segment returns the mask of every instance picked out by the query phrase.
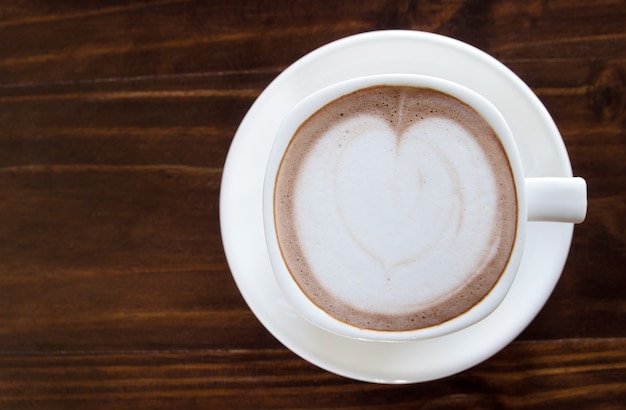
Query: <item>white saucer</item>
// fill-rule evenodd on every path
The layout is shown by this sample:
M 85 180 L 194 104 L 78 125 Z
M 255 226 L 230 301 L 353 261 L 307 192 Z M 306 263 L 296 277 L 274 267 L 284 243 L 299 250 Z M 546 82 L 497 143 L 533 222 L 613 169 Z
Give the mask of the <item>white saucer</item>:
M 324 86 L 356 76 L 397 72 L 434 75 L 458 82 L 484 95 L 498 107 L 509 123 L 518 143 L 527 176 L 572 176 L 571 165 L 560 134 L 541 102 L 519 78 L 496 60 L 468 45 L 436 34 L 408 31 L 382 31 L 357 35 L 331 43 L 303 57 L 278 76 L 257 99 L 242 122 L 231 145 L 223 173 L 220 203 L 221 232 L 228 262 L 237 285 L 248 305 L 264 326 L 282 343 L 298 355 L 319 367 L 343 376 L 364 381 L 384 383 L 409 383 L 433 380 L 463 371 L 489 358 L 510 343 L 533 319 L 546 302 L 559 278 L 568 255 L 573 229 L 573 224 L 545 223 L 530 223 L 524 258 L 517 277 L 505 301 L 488 317 L 474 326 L 453 334 L 433 339 L 400 343 L 368 342 L 340 337 L 317 328 L 297 315 L 284 299 L 274 279 L 264 241 L 262 209 L 262 190 L 265 167 L 274 136 L 284 115 L 303 97 Z

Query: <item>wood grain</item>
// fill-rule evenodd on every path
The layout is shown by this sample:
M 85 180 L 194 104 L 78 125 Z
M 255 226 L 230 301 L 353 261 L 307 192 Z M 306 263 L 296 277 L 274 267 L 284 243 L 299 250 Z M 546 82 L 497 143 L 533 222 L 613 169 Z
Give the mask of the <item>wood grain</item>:
M 626 263 L 626 115 L 626 2 L 622 0 L 580 1 L 368 1 L 355 8 L 352 2 L 225 1 L 203 2 L 181 0 L 56 2 L 7 0 L 0 5 L 0 408 L 344 408 L 496 409 L 507 408 L 619 409 L 626 403 L 626 280 L 622 270 Z M 316 368 L 285 349 L 258 322 L 238 292 L 225 259 L 219 231 L 219 191 L 223 165 L 236 128 L 258 95 L 290 63 L 327 42 L 360 32 L 395 28 L 433 31 L 473 44 L 502 61 L 533 89 L 554 118 L 566 144 L 575 174 L 585 177 L 589 186 L 588 220 L 576 226 L 571 251 L 561 279 L 546 306 L 517 340 L 491 359 L 463 373 L 432 383 L 404 386 L 385 386 L 352 381 Z
M 168 409 L 175 403 L 182 408 L 292 408 L 296 409 L 333 408 L 359 409 L 365 407 L 443 409 L 490 409 L 509 408 L 538 409 L 550 407 L 563 408 L 594 408 L 599 402 L 604 409 L 622 409 L 626 381 L 618 377 L 626 368 L 626 351 L 615 347 L 611 340 L 579 340 L 572 341 L 532 342 L 514 344 L 491 360 L 463 373 L 433 383 L 417 385 L 373 385 L 334 376 L 307 363 L 285 350 L 177 351 L 141 351 L 113 354 L 91 353 L 32 355 L 16 355 L 0 358 L 4 371 L 0 378 L 0 403 L 5 409 L 19 408 L 25 395 L 33 406 L 44 403 L 50 408 L 107 408 L 114 402 L 116 408 L 137 408 Z

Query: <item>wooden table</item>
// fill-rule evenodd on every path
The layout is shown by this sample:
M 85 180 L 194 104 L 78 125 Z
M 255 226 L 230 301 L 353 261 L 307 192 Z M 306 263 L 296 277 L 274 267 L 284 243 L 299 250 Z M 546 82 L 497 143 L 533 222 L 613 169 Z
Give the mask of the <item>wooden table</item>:
M 626 232 L 626 24 L 625 0 L 490 1 L 369 1 L 357 5 L 351 2 L 229 1 L 201 2 L 179 0 L 87 2 L 8 0 L 0 4 L 0 409 L 91 409 L 292 408 L 514 408 L 619 409 L 626 403 Z M 218 218 L 218 198 L 224 161 L 237 126 L 259 93 L 289 64 L 320 45 L 355 33 L 392 28 L 432 31 L 465 41 L 498 58 L 529 84 L 552 114 L 568 148 L 575 174 L 585 177 L 589 185 L 589 210 L 586 222 L 575 227 L 571 252 L 560 281 L 541 313 L 514 342 L 487 361 L 465 372 L 434 382 L 410 385 L 379 385 L 353 381 L 319 369 L 287 350 L 259 323 L 238 292 L 224 257 Z

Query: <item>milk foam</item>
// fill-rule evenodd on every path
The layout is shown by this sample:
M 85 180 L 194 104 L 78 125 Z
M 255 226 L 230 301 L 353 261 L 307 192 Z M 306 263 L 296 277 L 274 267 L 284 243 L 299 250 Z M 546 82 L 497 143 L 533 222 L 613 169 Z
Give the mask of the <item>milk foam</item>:
M 357 103 L 329 104 L 327 111 L 299 131 L 291 150 L 298 160 L 285 157 L 277 185 L 276 210 L 281 248 L 294 278 L 313 301 L 338 318 L 361 327 L 400 330 L 422 327 L 446 320 L 466 310 L 483 297 L 497 280 L 508 259 L 515 230 L 515 195 L 506 157 L 489 127 L 468 106 L 426 89 L 414 95 L 396 90 L 382 98 L 370 91 L 367 97 L 378 102 L 378 110 L 363 109 L 365 94 L 351 96 Z M 449 115 L 450 105 L 462 114 Z

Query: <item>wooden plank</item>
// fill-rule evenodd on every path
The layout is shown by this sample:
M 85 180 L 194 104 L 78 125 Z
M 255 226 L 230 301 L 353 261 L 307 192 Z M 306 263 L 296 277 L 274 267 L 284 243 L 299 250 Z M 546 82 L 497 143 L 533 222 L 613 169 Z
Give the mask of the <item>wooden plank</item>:
M 118 2 L 97 9 L 81 3 L 30 8 L 28 2 L 6 2 L 0 26 L 0 81 L 4 84 L 73 81 L 86 79 L 250 70 L 283 68 L 307 52 L 325 43 L 354 33 L 385 28 L 398 28 L 437 31 L 473 44 L 501 59 L 546 59 L 583 56 L 590 58 L 611 55 L 620 58 L 625 56 L 623 25 L 626 13 L 623 0 L 607 0 L 594 3 L 594 7 L 586 7 L 584 2 L 555 1 L 546 3 L 537 0 L 526 2 L 503 1 L 492 3 L 457 1 L 419 3 L 371 1 L 355 7 L 348 2 L 338 2 L 332 7 L 319 7 L 314 3 L 290 7 L 280 2 L 271 1 L 246 4 L 211 2 L 200 4 L 188 1 Z
M 548 407 L 581 409 L 591 407 L 599 409 L 618 409 L 626 400 L 626 383 L 621 376 L 626 368 L 626 339 L 587 340 L 580 339 L 523 343 L 515 343 L 491 359 L 472 369 L 436 382 L 412 385 L 372 385 L 346 379 L 317 368 L 283 349 L 211 351 L 142 351 L 111 353 L 98 353 L 0 356 L 0 404 L 3 409 L 34 408 L 150 408 L 155 409 L 192 408 L 293 408 L 308 409 L 325 407 L 355 409 L 370 407 L 393 409 L 400 405 L 429 409 L 466 408 L 508 408 L 539 409 Z

